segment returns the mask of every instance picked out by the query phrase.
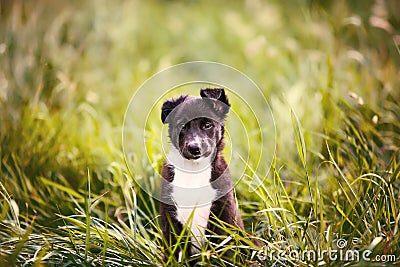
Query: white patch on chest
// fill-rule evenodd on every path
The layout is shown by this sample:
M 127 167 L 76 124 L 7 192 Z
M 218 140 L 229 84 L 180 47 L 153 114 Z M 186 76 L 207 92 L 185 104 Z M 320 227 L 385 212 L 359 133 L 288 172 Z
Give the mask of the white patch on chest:
M 196 246 L 198 246 L 205 243 L 204 233 L 207 226 L 211 205 L 216 195 L 216 191 L 212 188 L 210 183 L 211 173 L 211 162 L 210 158 L 203 158 L 196 160 L 188 160 L 182 157 L 176 149 L 172 148 L 171 151 L 167 157 L 168 161 L 174 168 L 174 179 L 172 183 L 173 187 L 172 197 L 173 197 L 177 210 L 177 219 L 184 225 L 188 222 L 188 229 L 190 229 L 192 234 L 192 242 Z M 192 252 L 198 252 L 199 250 L 194 248 Z

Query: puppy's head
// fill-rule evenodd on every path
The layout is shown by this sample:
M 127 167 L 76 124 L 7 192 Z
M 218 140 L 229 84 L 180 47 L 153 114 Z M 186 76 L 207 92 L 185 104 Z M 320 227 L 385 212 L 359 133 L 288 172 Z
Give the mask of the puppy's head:
M 202 89 L 200 92 L 200 97 L 184 96 L 178 98 L 165 101 L 162 107 L 161 119 L 164 124 L 169 124 L 169 135 L 173 146 L 177 149 L 183 157 L 190 160 L 194 160 L 209 156 L 218 152 L 217 150 L 221 148 L 220 144 L 223 138 L 224 130 L 224 121 L 229 110 L 230 105 L 224 89 L 217 89 Z

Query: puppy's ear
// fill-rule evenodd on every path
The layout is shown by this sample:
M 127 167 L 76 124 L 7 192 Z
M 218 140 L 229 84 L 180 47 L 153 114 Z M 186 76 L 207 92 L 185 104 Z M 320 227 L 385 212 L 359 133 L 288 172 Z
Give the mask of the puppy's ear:
M 214 107 L 218 112 L 222 112 L 223 116 L 224 116 L 228 113 L 230 106 L 231 106 L 223 88 L 216 88 L 210 89 L 212 88 L 208 88 L 206 89 L 201 89 L 200 94 L 201 97 L 215 100 L 219 100 L 217 101 L 213 101 L 214 103 Z
M 168 116 L 174 108 L 175 108 L 180 104 L 186 100 L 187 96 L 186 94 L 185 96 L 181 96 L 178 98 L 167 100 L 163 103 L 161 115 L 161 119 L 163 124 L 168 123 L 166 120 Z

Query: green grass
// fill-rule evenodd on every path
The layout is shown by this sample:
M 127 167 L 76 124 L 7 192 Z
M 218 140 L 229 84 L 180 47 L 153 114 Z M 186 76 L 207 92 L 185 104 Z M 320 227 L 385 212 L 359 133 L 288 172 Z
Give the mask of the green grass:
M 141 158 L 142 150 L 124 159 L 121 138 L 124 113 L 132 94 L 151 75 L 174 64 L 195 60 L 217 61 L 235 67 L 254 80 L 270 103 L 276 124 L 276 138 L 266 139 L 266 147 L 277 146 L 269 174 L 253 173 L 258 159 L 250 157 L 244 176 L 235 190 L 247 233 L 221 223 L 230 235 L 222 237 L 222 244 L 210 244 L 195 258 L 204 266 L 250 266 L 260 255 L 260 250 L 252 244 L 250 234 L 265 245 L 266 265 L 320 266 L 367 265 L 375 262 L 333 260 L 326 256 L 316 261 L 291 259 L 292 253 L 321 252 L 336 249 L 339 238 L 348 241 L 343 251 L 371 251 L 371 260 L 377 255 L 394 255 L 396 265 L 400 262 L 399 232 L 400 214 L 400 105 L 400 21 L 397 14 L 400 7 L 397 1 L 238 1 L 228 5 L 219 1 L 190 2 L 164 1 L 92 1 L 60 3 L 48 0 L 37 3 L 26 1 L 0 1 L 0 265 L 11 266 L 98 266 L 179 266 L 172 256 L 164 264 L 163 257 L 166 250 L 173 251 L 179 247 L 164 247 L 158 216 L 158 202 L 137 186 L 136 177 L 154 177 L 162 159 L 156 136 L 162 126 L 159 119 L 149 122 L 147 133 L 153 145 L 148 147 L 153 163 Z M 258 188 L 249 188 L 255 176 L 264 181 Z M 179 236 L 180 246 L 187 245 L 188 235 Z M 240 116 L 246 117 L 246 110 L 233 106 Z M 126 163 L 138 166 L 133 174 L 128 169 Z M 251 145 L 257 147 L 259 138 L 251 138 Z M 141 140 L 132 140 L 132 145 L 140 144 Z M 184 258 L 181 266 L 191 260 Z

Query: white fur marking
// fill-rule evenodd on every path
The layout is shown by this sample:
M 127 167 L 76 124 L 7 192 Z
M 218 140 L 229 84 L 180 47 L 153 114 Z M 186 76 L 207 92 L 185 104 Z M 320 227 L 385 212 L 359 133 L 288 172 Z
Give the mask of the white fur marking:
M 197 247 L 205 243 L 204 233 L 207 226 L 208 220 L 210 213 L 211 204 L 216 195 L 216 191 L 212 188 L 210 183 L 211 173 L 211 162 L 210 158 L 201 158 L 197 160 L 190 160 L 183 158 L 175 148 L 171 148 L 171 151 L 167 157 L 169 162 L 174 168 L 174 179 L 172 183 L 173 187 L 173 196 L 177 209 L 177 219 L 184 225 L 189 222 L 188 228 L 191 230 L 192 235 L 191 239 L 193 244 Z M 192 248 L 192 253 L 199 252 L 198 248 Z

